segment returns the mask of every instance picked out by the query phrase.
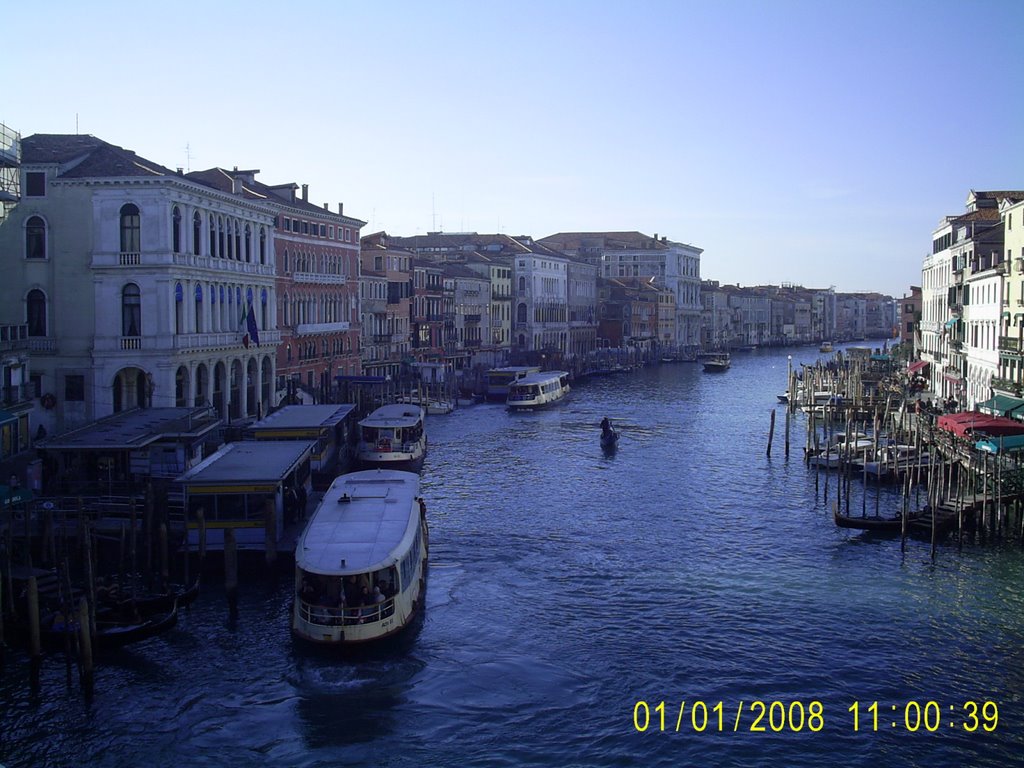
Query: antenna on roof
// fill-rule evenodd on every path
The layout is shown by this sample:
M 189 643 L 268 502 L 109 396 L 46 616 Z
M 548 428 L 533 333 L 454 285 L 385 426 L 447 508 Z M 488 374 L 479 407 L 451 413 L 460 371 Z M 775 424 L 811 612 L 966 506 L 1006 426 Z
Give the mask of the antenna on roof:
M 190 150 L 190 144 L 191 143 L 187 142 L 185 147 L 186 155 L 186 173 L 191 171 L 190 165 L 190 161 L 193 156 Z
M 80 134 L 79 133 L 79 115 L 76 111 L 76 135 Z

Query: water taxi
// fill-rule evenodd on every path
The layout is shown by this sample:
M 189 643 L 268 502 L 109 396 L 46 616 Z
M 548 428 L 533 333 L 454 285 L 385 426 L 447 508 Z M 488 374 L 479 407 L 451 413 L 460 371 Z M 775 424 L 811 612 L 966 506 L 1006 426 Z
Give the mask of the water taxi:
M 548 406 L 564 398 L 570 390 L 569 379 L 569 373 L 564 371 L 545 371 L 547 372 L 529 374 L 517 380 L 511 385 L 507 400 L 507 406 L 511 409 L 536 409 Z
M 394 635 L 409 625 L 424 603 L 429 540 L 425 503 L 419 494 L 421 481 L 416 473 L 390 470 L 366 470 L 339 476 L 330 486 L 297 542 L 292 631 L 295 638 L 322 645 L 344 646 L 370 642 Z
M 831 353 L 833 350 L 833 346 L 830 341 L 826 341 L 821 344 L 819 351 L 822 353 Z
M 511 384 L 524 376 L 540 372 L 540 366 L 507 366 L 489 370 L 486 374 L 486 396 L 487 400 L 506 401 Z
M 383 468 L 418 472 L 422 467 L 426 449 L 426 435 L 424 427 L 425 412 L 420 405 L 397 403 L 379 407 L 368 416 L 359 422 L 360 438 L 356 453 L 357 460 L 362 468 Z

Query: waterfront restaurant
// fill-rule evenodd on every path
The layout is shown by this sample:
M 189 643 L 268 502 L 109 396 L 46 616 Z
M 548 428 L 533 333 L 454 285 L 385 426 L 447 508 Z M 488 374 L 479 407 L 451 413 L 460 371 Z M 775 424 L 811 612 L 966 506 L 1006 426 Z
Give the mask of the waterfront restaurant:
M 267 532 L 272 529 L 275 543 L 281 542 L 285 524 L 298 515 L 296 497 L 305 498 L 305 491 L 310 475 L 310 459 L 316 443 L 296 440 L 251 440 L 227 443 L 198 465 L 178 477 L 174 481 L 184 492 L 187 517 L 189 549 L 197 547 L 204 535 L 207 549 L 223 551 L 226 529 L 234 530 L 237 549 L 264 550 L 267 545 Z M 268 504 L 274 518 L 268 521 Z
M 256 440 L 296 440 L 315 443 L 310 458 L 310 467 L 314 476 L 325 478 L 325 488 L 336 475 L 349 470 L 352 444 L 358 435 L 354 404 L 332 404 L 328 405 L 286 405 L 249 427 L 249 434 Z

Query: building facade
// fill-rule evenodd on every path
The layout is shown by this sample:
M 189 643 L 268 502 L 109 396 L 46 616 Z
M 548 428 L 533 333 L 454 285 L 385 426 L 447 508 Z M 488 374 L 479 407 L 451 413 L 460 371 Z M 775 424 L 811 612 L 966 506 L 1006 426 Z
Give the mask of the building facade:
M 27 324 L 34 379 L 47 404 L 40 420 L 53 434 L 128 408 L 212 404 L 225 420 L 256 416 L 271 406 L 277 342 L 273 228 L 275 212 L 263 202 L 211 187 L 92 136 L 40 134 L 21 140 L 21 197 L 0 226 L 0 249 L 7 263 L 0 291 L 9 322 Z M 249 342 L 259 334 L 261 346 Z

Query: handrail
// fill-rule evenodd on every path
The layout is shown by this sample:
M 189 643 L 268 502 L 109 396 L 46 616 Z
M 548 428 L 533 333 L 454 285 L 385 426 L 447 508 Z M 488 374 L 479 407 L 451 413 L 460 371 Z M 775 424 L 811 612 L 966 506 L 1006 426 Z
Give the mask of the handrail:
M 382 602 L 370 606 L 348 607 L 331 606 L 312 603 L 299 599 L 300 618 L 309 623 L 324 626 L 338 626 L 375 623 L 394 614 L 396 598 L 392 597 Z

